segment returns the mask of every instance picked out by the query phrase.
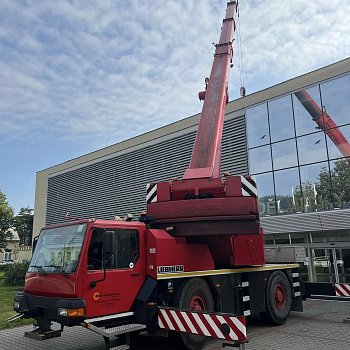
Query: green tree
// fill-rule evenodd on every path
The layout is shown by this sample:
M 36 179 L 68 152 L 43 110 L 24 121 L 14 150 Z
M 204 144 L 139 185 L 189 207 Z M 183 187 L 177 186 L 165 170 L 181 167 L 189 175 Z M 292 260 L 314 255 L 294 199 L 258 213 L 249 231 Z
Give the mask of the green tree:
M 324 209 L 323 207 L 323 203 L 319 195 L 318 188 L 318 183 L 314 183 L 308 180 L 297 186 L 296 185 L 294 192 L 294 202 L 298 204 L 298 210 L 296 211 L 312 212 L 316 211 L 320 209 Z
M 295 192 L 293 196 L 285 195 L 277 196 L 277 201 L 278 213 L 281 214 L 286 214 L 297 213 L 302 211 L 302 202 L 301 198 L 298 194 L 298 185 L 295 189 L 296 193 L 296 195 L 295 196 Z
M 2 248 L 6 248 L 6 240 L 10 239 L 12 238 L 12 234 L 9 230 L 13 225 L 14 216 L 14 212 L 12 207 L 8 204 L 6 196 L 3 192 L 0 191 L 0 249 Z
M 32 242 L 33 219 L 33 209 L 32 209 L 28 207 L 24 207 L 26 208 L 21 208 L 18 214 L 14 219 L 14 227 L 15 227 L 20 239 L 20 245 L 23 245 L 30 246 Z
M 331 171 L 331 177 L 329 177 L 328 170 L 329 169 L 323 168 L 318 177 L 318 192 L 325 202 L 329 202 L 334 203 L 334 206 L 339 208 L 350 205 L 350 166 L 349 162 L 345 159 L 341 159 L 334 162 L 334 167 Z

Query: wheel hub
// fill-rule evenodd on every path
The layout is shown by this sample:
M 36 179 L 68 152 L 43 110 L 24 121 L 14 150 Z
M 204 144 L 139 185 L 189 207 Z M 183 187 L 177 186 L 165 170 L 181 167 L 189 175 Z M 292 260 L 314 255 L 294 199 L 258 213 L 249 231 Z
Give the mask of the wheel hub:
M 189 308 L 192 310 L 197 311 L 201 311 L 205 310 L 205 302 L 203 298 L 199 295 L 196 295 L 192 297 L 189 304 Z
M 274 304 L 277 309 L 281 310 L 285 307 L 286 303 L 286 292 L 283 285 L 279 284 L 276 284 L 275 288 L 274 286 Z

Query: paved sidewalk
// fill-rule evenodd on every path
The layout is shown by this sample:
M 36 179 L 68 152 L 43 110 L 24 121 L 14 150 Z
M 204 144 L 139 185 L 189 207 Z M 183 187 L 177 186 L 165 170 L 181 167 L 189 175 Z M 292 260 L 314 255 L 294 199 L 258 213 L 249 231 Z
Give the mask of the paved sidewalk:
M 341 302 L 314 300 L 307 300 L 304 304 L 304 312 L 300 313 L 292 312 L 287 322 L 283 326 L 270 327 L 264 324 L 258 319 L 252 320 L 248 329 L 248 336 L 250 340 L 246 347 L 247 350 L 290 350 L 294 349 L 307 350 L 325 350 L 327 349 L 346 350 L 350 349 L 350 323 L 345 323 L 342 321 L 350 316 L 350 302 Z
M 304 303 L 304 313 L 292 312 L 288 321 L 284 325 L 275 327 L 266 325 L 258 318 L 248 320 L 248 337 L 250 341 L 246 346 L 246 350 L 317 350 L 324 350 L 328 349 L 345 350 L 350 349 L 350 323 L 343 323 L 344 319 L 350 317 L 350 302 L 341 302 L 314 300 L 309 300 Z M 18 328 L 0 331 L 0 349 L 5 350 L 53 350 L 57 349 L 64 350 L 105 350 L 105 345 L 102 337 L 81 327 L 66 328 L 60 337 L 40 342 L 24 337 L 24 331 L 31 330 L 32 325 Z M 131 350 L 185 350 L 180 345 L 169 339 L 151 337 L 140 334 Z M 212 341 L 204 348 L 208 350 L 221 349 L 221 344 L 217 341 Z

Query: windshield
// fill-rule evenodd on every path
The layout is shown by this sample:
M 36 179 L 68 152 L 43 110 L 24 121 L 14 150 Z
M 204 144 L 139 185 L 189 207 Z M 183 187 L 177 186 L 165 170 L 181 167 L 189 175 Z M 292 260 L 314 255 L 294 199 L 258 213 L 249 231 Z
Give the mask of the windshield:
M 86 230 L 86 224 L 80 224 L 78 225 L 66 226 L 43 230 L 40 234 L 34 253 L 32 257 L 28 272 L 53 273 L 71 273 L 76 271 L 77 266 L 81 251 L 83 241 Z

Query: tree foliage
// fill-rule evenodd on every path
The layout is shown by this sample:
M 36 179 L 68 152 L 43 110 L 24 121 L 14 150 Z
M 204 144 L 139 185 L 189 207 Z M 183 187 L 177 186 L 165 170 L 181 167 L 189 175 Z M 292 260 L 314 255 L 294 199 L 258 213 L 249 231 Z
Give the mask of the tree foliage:
M 15 264 L 6 266 L 4 278 L 4 284 L 8 286 L 24 286 L 25 275 L 28 269 L 29 263 L 17 263 Z
M 307 180 L 295 186 L 292 195 L 276 196 L 266 196 L 259 199 L 259 210 L 262 215 L 275 215 L 276 210 L 278 214 L 283 214 L 329 210 L 336 208 L 350 208 L 350 163 L 345 159 L 334 160 L 334 166 L 329 173 L 328 167 L 323 167 L 317 177 L 313 181 Z
M 334 162 L 334 167 L 331 171 L 331 179 L 328 175 L 328 173 L 325 168 L 319 173 L 318 181 L 320 192 L 324 197 L 333 197 L 334 202 L 334 206 L 340 208 L 346 206 L 350 201 L 350 166 L 349 162 L 345 159 L 341 159 Z
M 24 207 L 26 208 L 21 208 L 18 214 L 14 219 L 14 226 L 19 236 L 20 240 L 20 245 L 23 245 L 30 246 L 32 241 L 33 219 L 33 209 L 32 209 L 28 207 Z
M 6 242 L 7 240 L 12 238 L 12 234 L 9 230 L 13 225 L 14 216 L 14 212 L 12 207 L 8 204 L 6 196 L 3 192 L 0 191 L 0 248 L 5 248 L 6 246 Z
M 334 168 L 329 172 L 327 167 L 323 167 L 314 182 L 308 181 L 302 183 L 301 187 L 297 185 L 294 193 L 295 201 L 300 202 L 302 201 L 305 212 L 310 212 L 322 210 L 328 210 L 336 208 L 345 208 L 350 206 L 350 167 L 349 162 L 345 159 L 339 159 L 334 162 Z
M 308 212 L 312 212 L 317 210 L 322 209 L 320 203 L 318 195 L 318 187 L 317 183 L 314 183 L 308 180 L 297 186 L 296 187 L 294 193 L 294 201 L 299 204 L 300 212 L 303 207 L 303 211 Z

